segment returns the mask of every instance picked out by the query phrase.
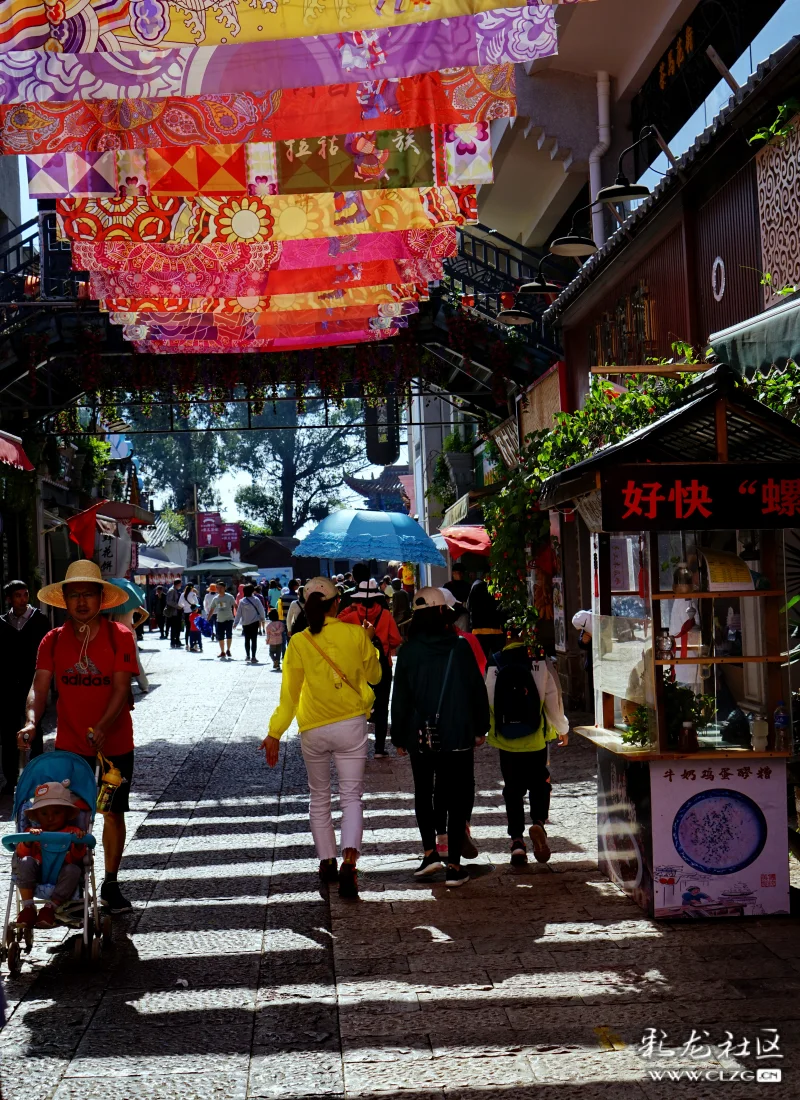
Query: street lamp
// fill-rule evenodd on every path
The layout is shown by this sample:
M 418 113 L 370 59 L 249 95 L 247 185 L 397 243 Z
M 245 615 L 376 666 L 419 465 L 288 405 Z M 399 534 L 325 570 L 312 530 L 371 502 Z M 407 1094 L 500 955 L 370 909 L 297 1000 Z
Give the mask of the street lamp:
M 542 256 L 539 263 L 536 276 L 533 282 L 524 284 L 519 289 L 520 294 L 559 294 L 564 287 L 548 281 L 542 272 L 542 266 L 545 261 L 551 258 L 546 254 Z
M 550 257 L 546 254 L 540 258 L 535 281 L 524 284 L 518 288 L 517 295 L 559 294 L 563 288 L 559 285 L 548 281 L 542 272 L 542 264 Z M 534 323 L 537 318 L 526 310 L 517 308 L 507 308 L 498 313 L 496 320 L 502 324 L 512 326 L 525 326 Z
M 581 235 L 576 233 L 575 224 L 578 215 L 597 204 L 597 199 L 575 211 L 572 221 L 569 234 L 555 239 L 551 243 L 549 248 L 550 254 L 558 256 L 578 258 L 594 254 L 598 249 L 596 242 L 590 237 Z
M 648 125 L 643 128 L 638 139 L 620 153 L 618 164 L 618 174 L 614 184 L 600 189 L 597 194 L 595 202 L 602 202 L 614 205 L 646 198 L 650 196 L 650 189 L 644 184 L 631 183 L 623 172 L 623 161 L 625 156 L 640 145 L 648 138 L 653 136 L 660 137 L 657 130 L 654 126 Z

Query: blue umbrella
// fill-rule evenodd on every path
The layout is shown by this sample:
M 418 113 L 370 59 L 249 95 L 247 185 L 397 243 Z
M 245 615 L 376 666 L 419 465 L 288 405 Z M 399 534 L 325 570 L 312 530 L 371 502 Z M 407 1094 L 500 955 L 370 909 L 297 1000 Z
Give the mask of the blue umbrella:
M 137 585 L 125 578 L 108 578 L 112 584 L 122 589 L 128 594 L 128 599 L 126 603 L 113 609 L 114 614 L 125 613 L 146 606 L 145 592 Z
M 326 517 L 292 552 L 296 556 L 336 559 L 341 558 L 366 561 L 373 559 L 382 561 L 397 560 L 405 562 L 446 566 L 446 562 L 431 539 L 413 518 L 403 513 L 348 510 L 339 510 Z

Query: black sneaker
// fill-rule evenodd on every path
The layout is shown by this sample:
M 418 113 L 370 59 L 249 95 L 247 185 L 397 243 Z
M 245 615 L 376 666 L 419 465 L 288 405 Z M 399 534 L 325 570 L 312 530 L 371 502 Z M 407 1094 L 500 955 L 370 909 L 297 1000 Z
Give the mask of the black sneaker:
M 448 864 L 446 875 L 446 886 L 455 888 L 463 885 L 471 880 L 468 870 L 459 866 L 455 867 Z
M 467 859 L 474 859 L 478 857 L 479 851 L 472 839 L 469 826 L 467 826 L 462 845 L 462 858 Z
M 522 838 L 517 838 L 512 841 L 511 846 L 511 850 L 510 861 L 512 866 L 521 866 L 527 864 L 527 852 L 525 843 Z
M 325 883 L 334 883 L 339 881 L 339 874 L 337 861 L 334 857 L 329 859 L 321 860 L 319 864 L 319 873 L 321 880 Z
M 358 871 L 354 864 L 344 861 L 339 871 L 339 896 L 343 898 L 358 898 L 359 894 L 358 883 Z
M 536 823 L 531 826 L 528 831 L 532 843 L 534 856 L 537 862 L 541 863 L 545 863 L 549 861 L 551 857 L 551 850 L 548 844 L 546 831 L 541 824 Z
M 429 855 L 424 856 L 419 866 L 414 872 L 414 877 L 427 877 L 443 869 L 443 865 L 437 852 L 435 850 Z
M 133 911 L 133 905 L 121 892 L 118 882 L 114 881 L 110 882 L 104 881 L 101 886 L 100 895 L 102 901 L 108 909 L 111 914 L 120 914 Z

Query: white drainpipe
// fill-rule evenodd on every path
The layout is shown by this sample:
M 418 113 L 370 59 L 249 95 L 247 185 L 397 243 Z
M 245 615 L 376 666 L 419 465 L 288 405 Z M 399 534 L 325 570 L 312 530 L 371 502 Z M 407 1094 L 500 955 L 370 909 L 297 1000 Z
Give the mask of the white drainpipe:
M 601 169 L 602 159 L 609 149 L 611 141 L 611 91 L 610 78 L 608 72 L 597 72 L 598 123 L 598 143 L 590 153 L 589 162 L 590 189 L 592 202 L 602 186 L 602 176 Z M 598 246 L 602 246 L 606 239 L 604 211 L 602 206 L 593 207 L 592 214 L 593 238 Z

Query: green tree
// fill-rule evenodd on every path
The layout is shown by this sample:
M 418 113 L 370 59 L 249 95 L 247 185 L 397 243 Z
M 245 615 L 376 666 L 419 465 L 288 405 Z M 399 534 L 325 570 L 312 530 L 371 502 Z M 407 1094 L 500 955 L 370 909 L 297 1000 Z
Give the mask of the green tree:
M 309 520 L 320 520 L 337 506 L 345 476 L 365 463 L 365 442 L 363 430 L 352 427 L 364 417 L 358 401 L 346 401 L 340 409 L 328 406 L 327 425 L 323 400 L 307 400 L 305 410 L 299 413 L 295 401 L 279 401 L 274 407 L 268 404 L 263 413 L 252 417 L 251 424 L 255 431 L 241 431 L 226 441 L 226 460 L 230 466 L 249 472 L 253 479 L 252 484 L 239 490 L 235 499 L 240 508 L 252 519 L 268 526 L 277 534 L 292 536 Z M 241 409 L 234 415 L 243 416 Z
M 221 435 L 213 429 L 220 424 L 204 407 L 192 409 L 187 417 L 175 415 L 171 433 L 168 409 L 156 406 L 146 414 L 140 408 L 128 407 L 124 416 L 136 431 L 155 429 L 152 434 L 133 435 L 134 451 L 141 464 L 141 471 L 149 492 L 166 493 L 166 504 L 177 511 L 193 508 L 196 485 L 198 506 L 214 507 L 215 502 L 215 482 L 225 468 L 224 455 Z

